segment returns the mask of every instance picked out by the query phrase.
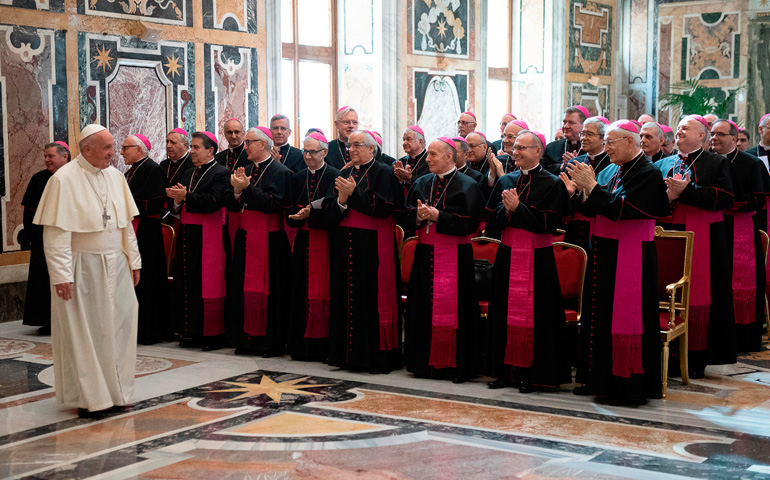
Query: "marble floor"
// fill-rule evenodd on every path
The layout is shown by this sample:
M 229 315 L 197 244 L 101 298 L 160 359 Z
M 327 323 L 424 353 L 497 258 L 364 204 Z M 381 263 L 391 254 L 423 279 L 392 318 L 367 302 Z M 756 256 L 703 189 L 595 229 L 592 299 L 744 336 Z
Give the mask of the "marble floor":
M 737 365 L 707 368 L 707 377 L 685 386 L 672 378 L 668 398 L 637 407 L 615 407 L 571 394 L 572 387 L 524 395 L 513 389 L 489 390 L 484 377 L 459 385 L 446 381 L 414 378 L 405 371 L 376 375 L 348 372 L 318 363 L 293 361 L 286 357 L 268 359 L 234 356 L 232 349 L 206 353 L 169 344 L 139 347 L 134 407 L 100 420 L 79 419 L 75 410 L 57 407 L 54 396 L 50 338 L 36 336 L 36 329 L 13 322 L 0 324 L 0 478 L 211 479 L 487 479 L 516 478 L 635 479 L 658 478 L 746 479 L 770 478 L 770 344 L 765 343 L 763 352 L 741 357 Z

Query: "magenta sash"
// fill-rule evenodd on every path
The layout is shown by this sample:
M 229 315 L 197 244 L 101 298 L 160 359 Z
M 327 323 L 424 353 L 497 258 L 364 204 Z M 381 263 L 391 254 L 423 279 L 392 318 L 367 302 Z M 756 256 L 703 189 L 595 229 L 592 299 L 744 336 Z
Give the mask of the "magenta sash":
M 236 234 L 238 228 L 240 223 L 241 212 L 235 212 L 227 211 L 227 220 L 229 236 L 231 247 L 231 252 L 233 251 L 234 245 L 234 241 Z
M 733 304 L 736 324 L 747 325 L 755 322 L 756 267 L 753 218 L 754 212 L 733 212 L 733 259 L 732 282 Z
M 535 249 L 549 247 L 553 245 L 553 236 L 549 234 L 535 234 L 525 230 L 506 226 L 502 233 L 501 243 L 510 248 L 510 266 L 508 294 L 507 325 L 507 339 L 504 364 L 519 367 L 531 367 L 533 360 L 533 341 L 534 319 L 533 297 L 534 277 L 534 255 Z
M 645 220 L 631 220 L 613 221 L 601 216 L 597 216 L 594 225 L 594 237 L 618 240 L 618 245 L 611 331 L 612 335 L 613 375 L 629 379 L 631 374 L 644 374 L 641 350 L 643 329 L 642 298 L 643 242 L 654 241 L 655 220 L 651 219 Z
M 267 299 L 269 292 L 269 261 L 268 236 L 269 232 L 280 231 L 283 227 L 283 216 L 279 213 L 267 214 L 255 211 L 245 210 L 240 215 L 239 228 L 245 232 L 245 267 L 243 292 L 244 300 L 244 332 L 252 336 L 266 336 L 267 318 Z
M 308 232 L 307 295 L 307 318 L 304 338 L 328 338 L 329 325 L 330 283 L 329 260 L 328 231 L 310 228 L 304 223 L 300 229 Z
M 347 215 L 338 225 L 342 227 L 364 229 L 377 231 L 378 271 L 378 314 L 380 330 L 379 335 L 379 350 L 389 350 L 399 347 L 400 341 L 397 321 L 395 255 L 394 241 L 395 229 L 395 220 L 391 217 L 383 219 L 367 216 L 348 207 Z
M 426 226 L 418 230 L 419 243 L 433 246 L 433 267 L 431 300 L 432 304 L 432 333 L 429 365 L 435 368 L 456 368 L 456 334 L 458 326 L 458 298 L 460 294 L 458 287 L 458 268 L 457 245 L 470 244 L 470 236 L 461 237 L 437 233 L 434 228 L 434 232 L 426 233 Z
M 707 346 L 710 303 L 711 276 L 710 261 L 710 234 L 709 225 L 723 220 L 723 215 L 721 211 L 711 211 L 683 204 L 678 202 L 673 211 L 671 223 L 685 225 L 685 230 L 694 232 L 693 252 L 691 278 L 689 324 L 689 350 L 705 350 Z
M 222 228 L 225 223 L 225 208 L 216 212 L 205 214 L 187 212 L 183 205 L 181 215 L 181 225 L 201 225 L 202 231 L 201 284 L 204 310 L 203 321 L 203 336 L 215 336 L 224 333 L 225 273 L 225 257 Z

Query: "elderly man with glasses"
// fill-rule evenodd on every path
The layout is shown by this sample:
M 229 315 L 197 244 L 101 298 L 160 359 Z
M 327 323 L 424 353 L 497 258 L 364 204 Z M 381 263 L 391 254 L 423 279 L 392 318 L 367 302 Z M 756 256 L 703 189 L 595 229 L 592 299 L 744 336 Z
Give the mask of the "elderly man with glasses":
M 358 129 L 359 122 L 356 110 L 349 106 L 344 106 L 339 108 L 335 115 L 334 124 L 339 138 L 330 141 L 328 153 L 325 160 L 327 164 L 339 170 L 345 167 L 350 161 L 350 156 L 348 148 L 350 142 L 349 138 L 352 133 Z
M 329 330 L 329 364 L 338 367 L 367 370 L 371 373 L 386 373 L 401 367 L 401 324 L 397 306 L 398 288 L 398 255 L 395 246 L 395 213 L 403 209 L 403 191 L 391 167 L 374 160 L 377 144 L 370 132 L 357 130 L 350 135 L 350 166 L 342 170 L 324 200 L 323 205 L 330 224 L 337 227 L 332 248 L 331 281 L 331 300 Z
M 292 175 L 292 205 L 287 211 L 287 225 L 299 229 L 294 242 L 291 267 L 292 279 L 288 342 L 288 351 L 295 360 L 325 360 L 328 354 L 330 299 L 330 260 L 329 247 L 332 242 L 326 216 L 322 207 L 323 200 L 339 175 L 339 171 L 323 161 L 328 152 L 328 141 L 321 132 L 313 132 L 304 138 L 302 152 L 306 169 Z
M 580 190 L 580 212 L 594 219 L 591 243 L 593 250 L 589 301 L 582 309 L 593 313 L 581 318 L 581 343 L 576 381 L 585 385 L 574 390 L 577 395 L 591 394 L 609 398 L 611 404 L 638 404 L 649 398 L 661 398 L 661 370 L 656 253 L 654 239 L 655 219 L 670 214 L 665 185 L 658 170 L 640 148 L 641 142 L 637 127 L 632 121 L 622 120 L 609 126 L 605 134 L 605 150 L 612 163 L 597 175 L 590 165 L 578 162 L 568 165 L 569 181 L 562 175 L 569 190 Z
M 285 347 L 288 323 L 286 319 L 290 300 L 290 272 L 287 266 L 290 260 L 290 246 L 284 227 L 284 211 L 291 203 L 290 187 L 291 175 L 290 169 L 272 157 L 273 138 L 269 129 L 265 127 L 254 127 L 247 131 L 244 144 L 250 163 L 247 167 L 240 167 L 229 177 L 234 191 L 227 197 L 227 209 L 232 212 L 240 212 L 240 222 L 233 241 L 233 259 L 230 273 L 228 295 L 230 301 L 228 335 L 238 354 L 254 354 L 270 357 L 282 354 Z

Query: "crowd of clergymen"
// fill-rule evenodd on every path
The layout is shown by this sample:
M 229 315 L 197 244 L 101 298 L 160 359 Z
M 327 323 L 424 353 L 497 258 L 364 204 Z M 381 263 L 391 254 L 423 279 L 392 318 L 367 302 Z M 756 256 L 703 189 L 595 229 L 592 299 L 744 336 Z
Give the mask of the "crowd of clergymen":
M 564 240 L 582 246 L 589 255 L 577 365 L 576 394 L 592 394 L 632 403 L 662 395 L 656 253 L 653 238 L 654 225 L 695 232 L 689 347 L 690 377 L 703 377 L 707 365 L 734 363 L 738 352 L 761 349 L 765 272 L 759 230 L 767 227 L 766 195 L 770 195 L 766 146 L 770 144 L 770 115 L 761 118 L 759 146 L 747 152 L 749 134 L 731 121 L 693 115 L 683 117 L 675 132 L 649 117 L 612 123 L 578 105 L 565 109 L 562 127 L 552 142 L 510 113 L 501 118 L 499 139 L 491 142 L 477 128 L 474 114 L 466 111 L 458 118 L 458 136 L 427 142 L 421 127 L 412 125 L 403 131 L 404 157 L 397 160 L 384 153 L 379 133 L 358 129 L 358 113 L 351 107 L 339 108 L 334 121 L 339 138 L 329 141 L 319 129 L 308 130 L 300 150 L 289 145 L 290 119 L 276 114 L 268 127 L 246 128 L 235 118 L 223 124 L 229 148 L 219 151 L 215 134 L 174 129 L 166 135 L 167 158 L 159 163 L 148 157 L 151 142 L 140 133 L 125 138 L 120 151 L 129 170 L 124 174 L 141 214 L 133 222 L 144 266 L 136 292 L 139 303 L 139 343 L 149 344 L 178 337 L 182 346 L 212 350 L 231 344 L 238 354 L 273 356 L 288 352 L 295 359 L 317 359 L 336 366 L 382 374 L 404 366 L 415 375 L 464 381 L 481 374 L 496 377 L 490 388 L 517 386 L 522 393 L 573 382 L 564 313 L 552 245 L 557 229 L 566 229 Z M 70 158 L 67 144 L 56 141 L 45 146 L 46 169 L 33 177 L 23 201 L 27 238 L 33 246 L 27 299 L 24 323 L 49 331 L 48 281 L 39 228 L 30 222 L 47 179 Z M 470 238 L 483 235 L 500 240 L 489 292 L 477 291 Z M 418 238 L 406 298 L 402 305 L 396 225 Z M 173 226 L 176 232 L 175 254 L 168 281 L 161 223 Z M 478 293 L 489 295 L 488 320 L 480 322 Z

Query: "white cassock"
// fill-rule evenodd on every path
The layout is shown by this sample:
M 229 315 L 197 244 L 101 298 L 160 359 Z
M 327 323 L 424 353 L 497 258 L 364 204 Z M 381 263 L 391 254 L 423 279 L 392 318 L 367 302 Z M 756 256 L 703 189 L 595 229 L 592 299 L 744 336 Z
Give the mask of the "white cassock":
M 95 411 L 130 403 L 133 391 L 135 371 L 138 305 L 133 285 L 132 270 L 141 269 L 141 261 L 131 220 L 139 213 L 124 177 L 116 168 L 98 169 L 80 156 L 59 169 L 47 183 L 33 222 L 44 226 L 44 249 L 52 285 L 73 282 L 73 298 L 67 301 L 61 299 L 52 287 L 52 331 L 55 383 L 57 403 Z

